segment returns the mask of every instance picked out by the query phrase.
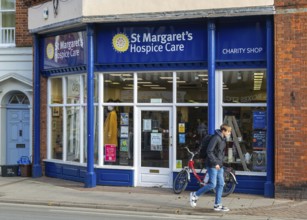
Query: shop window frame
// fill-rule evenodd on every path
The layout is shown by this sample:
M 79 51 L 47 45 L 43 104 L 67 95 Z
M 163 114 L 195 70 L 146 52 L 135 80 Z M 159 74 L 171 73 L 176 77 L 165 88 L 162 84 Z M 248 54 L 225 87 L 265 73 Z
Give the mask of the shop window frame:
M 216 100 L 215 98 L 216 114 L 215 127 L 219 127 L 223 122 L 223 111 L 224 107 L 251 107 L 256 108 L 258 107 L 267 108 L 267 104 L 266 102 L 262 103 L 224 103 L 223 100 L 223 72 L 226 71 L 237 71 L 235 70 L 242 71 L 266 71 L 267 73 L 267 70 L 262 68 L 256 68 L 254 69 L 230 69 L 216 70 L 215 73 L 216 78 L 215 81 L 215 86 Z M 236 174 L 242 175 L 261 176 L 266 176 L 267 172 L 242 171 L 236 170 Z M 267 146 L 266 149 L 267 151 Z

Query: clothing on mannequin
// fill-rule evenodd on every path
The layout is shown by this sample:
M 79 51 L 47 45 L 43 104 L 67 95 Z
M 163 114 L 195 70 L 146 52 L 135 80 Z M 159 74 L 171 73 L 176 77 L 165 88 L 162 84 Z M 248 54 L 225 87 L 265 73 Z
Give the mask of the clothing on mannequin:
M 104 130 L 104 145 L 109 144 L 113 144 L 116 146 L 118 146 L 118 138 L 117 119 L 117 114 L 113 106 L 108 106 L 108 110 L 109 112 L 107 117 L 105 121 Z

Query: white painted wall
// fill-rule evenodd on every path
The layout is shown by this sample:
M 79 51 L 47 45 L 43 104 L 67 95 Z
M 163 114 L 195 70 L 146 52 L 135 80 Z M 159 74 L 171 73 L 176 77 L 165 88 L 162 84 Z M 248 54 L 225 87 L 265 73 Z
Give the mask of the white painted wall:
M 31 80 L 32 80 L 32 59 L 33 61 L 32 54 L 32 47 L 25 47 L 21 48 L 17 47 L 13 47 L 9 48 L 0 48 L 0 77 L 9 73 L 16 73 Z
M 274 0 L 210 0 L 212 1 L 206 0 L 152 0 L 112 0 L 114 1 L 106 0 L 83 0 L 83 15 L 86 16 L 109 15 L 123 14 L 142 13 L 165 12 L 179 11 L 200 10 L 212 9 L 229 8 L 249 7 L 264 6 L 271 6 L 274 4 Z
M 18 91 L 22 92 L 28 96 L 30 103 L 33 103 L 32 80 L 32 63 L 33 59 L 31 47 L 21 48 L 17 48 L 14 47 L 10 48 L 0 48 L 0 165 L 5 164 L 6 162 L 6 106 L 7 100 L 10 95 L 12 91 Z M 32 131 L 32 105 L 29 106 L 30 112 L 30 131 Z M 32 132 L 30 132 L 30 143 L 32 143 Z M 33 152 L 30 150 L 30 154 Z
M 40 5 L 33 6 L 28 9 L 28 26 L 29 30 L 45 26 L 52 24 L 69 20 L 74 19 L 81 18 L 83 15 L 82 11 L 83 5 L 83 0 L 69 0 L 65 1 L 59 1 L 58 12 L 57 16 L 56 14 L 55 16 L 52 1 L 47 2 Z M 48 10 L 48 19 L 44 19 L 43 15 L 44 11 L 44 10 Z
M 256 7 L 267 6 L 274 6 L 274 0 L 195 0 L 68 0 L 66 1 L 59 1 L 58 14 L 54 15 L 53 5 L 51 1 L 29 8 L 28 26 L 30 30 L 45 27 L 47 28 L 50 25 L 67 21 L 78 20 L 81 22 L 85 18 L 93 17 L 91 18 L 115 15 L 125 15 L 151 13 L 172 12 L 202 10 L 230 8 Z M 48 10 L 49 14 L 48 19 L 43 18 L 43 10 Z

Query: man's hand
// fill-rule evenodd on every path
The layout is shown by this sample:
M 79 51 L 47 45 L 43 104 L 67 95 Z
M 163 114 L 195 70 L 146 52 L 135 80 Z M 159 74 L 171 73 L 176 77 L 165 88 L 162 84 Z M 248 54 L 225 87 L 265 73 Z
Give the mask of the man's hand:
M 218 164 L 214 167 L 218 170 L 220 170 L 220 166 Z

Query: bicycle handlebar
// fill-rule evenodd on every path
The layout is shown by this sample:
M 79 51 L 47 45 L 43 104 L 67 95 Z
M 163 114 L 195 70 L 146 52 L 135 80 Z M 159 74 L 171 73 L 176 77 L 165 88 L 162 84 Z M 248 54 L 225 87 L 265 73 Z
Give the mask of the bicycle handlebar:
M 189 148 L 187 146 L 183 147 L 186 149 L 191 156 L 191 159 L 193 159 L 195 155 L 196 155 L 200 152 L 194 152 L 196 153 L 191 152 Z

